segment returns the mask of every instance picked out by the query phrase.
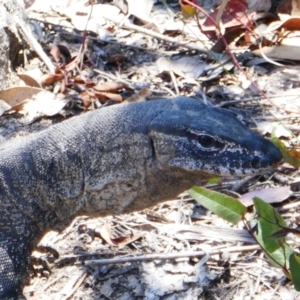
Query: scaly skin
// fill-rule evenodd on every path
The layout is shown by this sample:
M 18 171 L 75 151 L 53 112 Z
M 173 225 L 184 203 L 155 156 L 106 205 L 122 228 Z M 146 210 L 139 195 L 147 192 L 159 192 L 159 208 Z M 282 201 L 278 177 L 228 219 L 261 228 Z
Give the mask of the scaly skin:
M 94 111 L 61 123 L 41 132 L 0 145 L 0 204 L 1 208 L 0 223 L 0 298 L 22 298 L 22 289 L 28 278 L 30 254 L 36 243 L 47 229 L 61 230 L 75 217 L 82 214 L 94 216 L 102 216 L 139 210 L 173 198 L 185 190 L 215 175 L 239 175 L 259 173 L 279 162 L 281 158 L 279 151 L 267 140 L 250 131 L 229 113 L 223 110 L 206 106 L 198 101 L 183 97 L 172 100 L 159 100 L 148 102 L 114 106 Z

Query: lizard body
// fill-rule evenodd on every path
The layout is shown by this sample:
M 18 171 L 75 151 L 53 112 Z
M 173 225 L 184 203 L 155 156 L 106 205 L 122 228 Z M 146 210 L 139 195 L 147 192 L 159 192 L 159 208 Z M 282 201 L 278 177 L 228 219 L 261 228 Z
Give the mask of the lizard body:
M 0 299 L 21 298 L 21 291 L 28 278 L 30 253 L 45 231 L 52 229 L 61 230 L 75 217 L 79 215 L 103 216 L 139 210 L 173 198 L 185 190 L 215 175 L 238 175 L 255 174 L 271 167 L 281 160 L 281 154 L 269 141 L 250 131 L 228 112 L 217 108 L 206 106 L 199 101 L 184 97 L 180 97 L 172 100 L 159 100 L 148 102 L 114 106 L 87 113 L 53 126 L 48 129 L 11 142 L 5 142 L 0 147 L 0 205 L 1 209 L 0 222 Z

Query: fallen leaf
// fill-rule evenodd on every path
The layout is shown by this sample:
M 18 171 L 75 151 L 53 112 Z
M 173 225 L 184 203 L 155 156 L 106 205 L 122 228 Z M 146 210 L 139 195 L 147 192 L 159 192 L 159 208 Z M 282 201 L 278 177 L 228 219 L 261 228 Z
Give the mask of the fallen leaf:
M 95 96 L 98 100 L 103 101 L 112 100 L 117 102 L 121 102 L 123 101 L 123 97 L 119 94 L 106 92 L 100 92 L 94 91 L 96 92 L 93 92 Z
M 52 45 L 50 52 L 50 53 L 54 59 L 56 63 L 59 63 L 61 56 L 60 51 L 58 46 L 54 44 L 55 45 Z
M 107 63 L 112 64 L 117 64 L 117 65 L 122 62 L 126 60 L 127 59 L 125 55 L 121 54 L 117 54 L 110 56 L 107 61 Z
M 12 107 L 5 102 L 6 101 L 0 100 L 0 116 L 1 116 L 7 111 Z
M 300 55 L 299 48 L 298 46 L 294 47 L 281 45 L 280 46 L 270 47 L 263 47 L 260 49 L 251 51 L 256 55 L 257 55 L 261 57 L 265 56 L 271 59 L 279 59 L 300 60 Z M 300 43 L 300 39 L 298 39 L 298 43 Z M 263 53 L 264 55 L 261 54 Z
M 221 17 L 222 27 L 226 28 L 246 26 L 251 22 L 251 15 L 246 14 L 248 6 L 247 1 L 243 0 L 229 0 Z M 216 31 L 216 19 L 220 6 L 214 10 L 214 12 L 210 14 L 200 28 L 204 31 Z
M 152 92 L 147 88 L 146 88 L 139 90 L 138 94 L 135 94 L 128 98 L 124 101 L 122 101 L 126 103 L 135 102 L 142 102 L 146 101 L 149 96 L 151 96 Z
M 221 53 L 225 50 L 227 45 L 229 45 L 233 42 L 239 37 L 246 32 L 244 28 L 237 27 L 239 28 L 235 28 L 227 30 L 221 38 L 217 41 L 211 49 L 212 52 Z M 224 38 L 227 44 L 226 46 L 224 43 Z
M 110 81 L 99 85 L 94 86 L 93 88 L 98 91 L 103 92 L 114 92 L 119 91 L 123 89 L 130 90 L 128 91 L 133 91 L 133 89 L 129 87 L 129 85 L 125 83 L 121 82 Z
M 27 99 L 21 103 L 14 106 L 6 112 L 8 113 L 12 112 L 16 112 L 23 115 L 23 118 L 19 121 L 25 124 L 30 124 L 35 120 L 41 117 L 46 116 L 52 116 L 58 113 L 68 102 L 68 101 L 64 96 L 60 94 L 60 96 L 54 94 L 48 91 L 40 90 L 40 92 L 34 95 L 29 99 Z
M 79 98 L 82 100 L 83 106 L 86 109 L 88 109 L 90 106 L 96 99 L 95 95 L 91 93 L 88 93 L 90 92 L 86 90 L 84 91 L 83 92 L 79 94 Z
M 100 234 L 103 239 L 109 244 L 113 246 L 121 247 L 131 243 L 136 240 L 143 236 L 142 235 L 142 234 L 131 235 L 126 237 L 122 237 L 114 238 L 112 237 L 111 226 L 107 221 L 102 227 L 100 230 Z
M 158 233 L 158 228 L 152 224 L 148 223 L 144 224 L 139 224 L 134 226 L 134 230 L 135 229 L 139 231 L 143 231 L 153 233 Z
M 159 70 L 159 72 L 168 71 L 172 71 L 176 74 L 185 78 L 195 79 L 202 75 L 205 70 L 206 66 L 206 64 L 201 57 L 195 56 L 185 56 L 187 57 L 183 57 L 176 60 L 172 60 L 166 57 L 162 57 L 157 60 L 156 63 Z
M 40 88 L 40 85 L 35 79 L 28 75 L 24 74 L 18 74 L 18 77 L 27 85 L 25 86 Z
M 26 87 L 15 87 L 0 91 L 0 99 L 4 101 L 11 107 L 12 107 L 19 104 L 44 90 L 40 89 L 42 88 L 28 87 L 24 86 Z
M 272 34 L 272 36 L 277 36 L 277 39 L 269 41 L 268 45 L 254 49 L 252 52 L 257 55 L 263 57 L 265 56 L 269 58 L 281 59 L 300 60 L 299 48 L 300 42 L 300 18 L 294 17 L 289 17 L 282 21 L 277 21 L 270 23 L 266 30 L 263 32 L 264 36 Z
M 291 191 L 289 186 L 283 186 L 281 187 L 270 188 L 253 191 L 247 193 L 242 195 L 239 199 L 244 205 L 249 206 L 253 205 L 253 198 L 256 197 L 263 199 L 265 202 L 270 203 L 279 203 L 285 200 L 290 196 L 292 195 L 292 191 Z
M 54 44 L 51 48 L 50 53 L 58 65 L 64 64 L 68 64 L 71 60 L 72 58 L 71 54 L 69 50 L 66 46 L 62 45 L 58 45 Z
M 51 85 L 54 83 L 59 81 L 63 79 L 64 78 L 63 74 L 44 74 L 41 79 L 40 82 L 41 86 L 44 87 Z
M 279 26 L 278 28 L 290 31 L 300 31 L 300 17 L 290 17 L 286 20 L 281 22 L 280 28 Z M 276 24 L 275 21 L 274 23 Z M 279 23 L 280 25 L 280 22 L 278 22 Z

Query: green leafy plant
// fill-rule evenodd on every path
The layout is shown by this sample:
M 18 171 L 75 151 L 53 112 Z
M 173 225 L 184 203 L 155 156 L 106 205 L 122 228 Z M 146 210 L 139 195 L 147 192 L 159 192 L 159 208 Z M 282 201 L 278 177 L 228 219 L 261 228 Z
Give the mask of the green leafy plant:
M 235 224 L 242 220 L 245 224 L 248 231 L 260 246 L 265 253 L 269 261 L 277 268 L 281 268 L 284 273 L 293 283 L 296 290 L 300 292 L 300 255 L 286 243 L 285 238 L 288 232 L 300 235 L 300 231 L 295 229 L 288 228 L 286 222 L 273 206 L 256 197 L 253 199 L 256 216 L 252 221 L 248 222 L 245 217 L 247 209 L 241 202 L 229 196 L 200 187 L 194 187 L 188 191 L 192 197 L 203 206 L 216 214 L 220 217 L 229 222 Z
M 206 189 L 202 187 L 194 187 L 189 190 L 189 194 L 198 202 L 203 206 L 210 210 L 222 218 L 231 223 L 235 224 L 242 220 L 243 217 L 247 210 L 245 206 L 239 201 L 229 196 L 213 191 Z

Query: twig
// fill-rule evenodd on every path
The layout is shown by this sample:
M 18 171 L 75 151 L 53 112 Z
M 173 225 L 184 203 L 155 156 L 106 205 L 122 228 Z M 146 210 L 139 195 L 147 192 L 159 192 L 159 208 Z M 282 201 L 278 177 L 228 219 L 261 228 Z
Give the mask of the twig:
M 137 256 L 131 256 L 119 258 L 106 259 L 92 260 L 85 261 L 85 265 L 89 266 L 94 265 L 99 265 L 114 264 L 132 262 L 146 261 L 157 260 L 164 260 L 182 258 L 199 256 L 203 256 L 207 253 L 204 251 L 197 251 L 193 252 L 172 253 L 162 254 L 149 254 Z M 224 247 L 218 249 L 214 249 L 209 252 L 209 254 L 216 254 L 220 253 L 225 250 L 231 252 L 238 252 L 251 251 L 261 249 L 259 245 L 252 245 L 248 246 L 235 246 L 230 248 Z
M 23 33 L 24 37 L 32 48 L 38 55 L 45 64 L 51 74 L 55 74 L 55 70 L 56 70 L 55 66 L 53 64 L 50 59 L 43 50 L 41 46 L 34 37 L 31 31 L 27 29 L 26 24 L 25 24 L 22 22 L 21 21 L 18 25 L 19 28 L 22 33 Z
M 43 291 L 45 291 L 51 286 L 58 282 L 59 280 L 65 276 L 67 276 L 63 273 L 61 274 L 57 277 L 52 280 L 43 287 Z
M 66 300 L 70 299 L 70 298 L 76 291 L 84 281 L 85 280 L 87 276 L 87 272 L 84 272 L 77 280 L 74 286 L 70 291 L 65 297 L 61 298 L 62 300 Z
M 142 33 L 165 41 L 173 44 L 178 46 L 182 46 L 186 48 L 191 50 L 195 50 L 207 55 L 210 55 L 211 51 L 203 47 L 194 46 L 189 44 L 191 42 L 182 42 L 155 32 L 133 24 L 129 24 L 127 23 L 122 26 L 123 29 L 127 29 Z M 118 22 L 117 22 L 108 16 L 106 16 L 106 19 L 113 22 L 113 23 L 118 24 Z
M 173 83 L 176 94 L 177 95 L 179 95 L 179 90 L 176 78 L 173 71 L 171 71 L 169 72 Z

